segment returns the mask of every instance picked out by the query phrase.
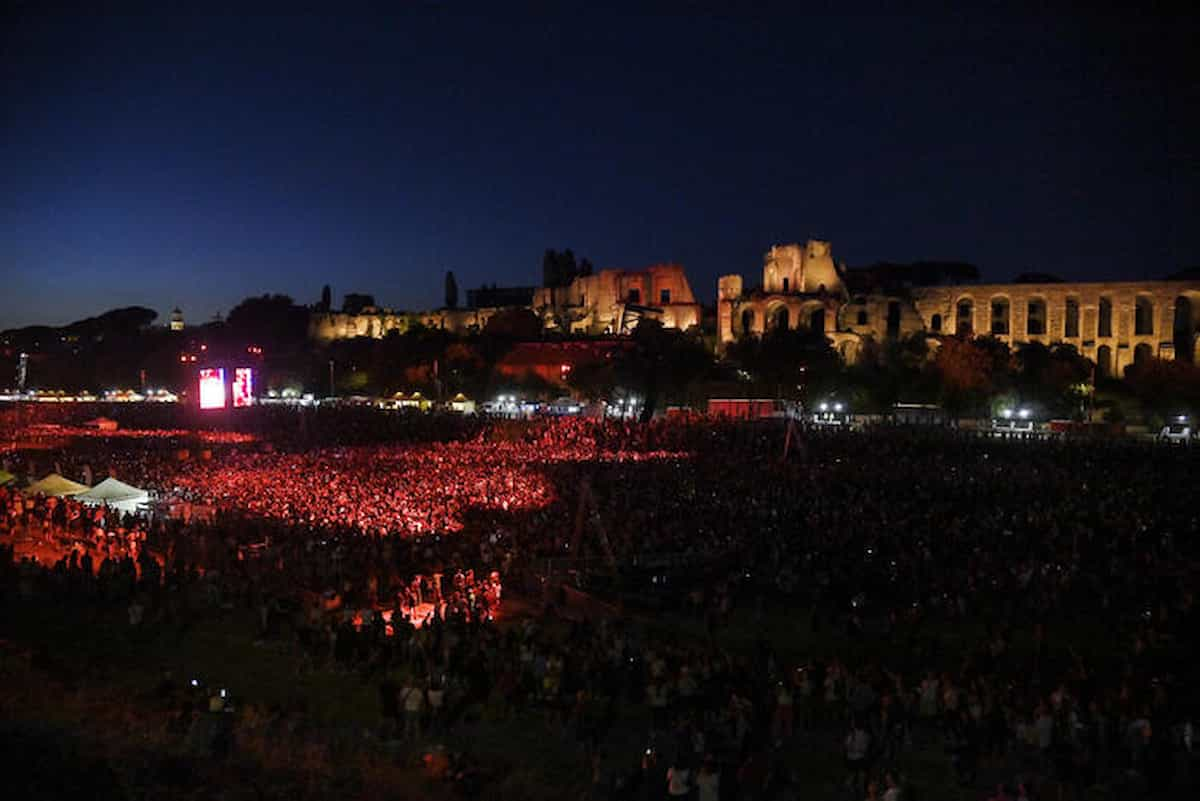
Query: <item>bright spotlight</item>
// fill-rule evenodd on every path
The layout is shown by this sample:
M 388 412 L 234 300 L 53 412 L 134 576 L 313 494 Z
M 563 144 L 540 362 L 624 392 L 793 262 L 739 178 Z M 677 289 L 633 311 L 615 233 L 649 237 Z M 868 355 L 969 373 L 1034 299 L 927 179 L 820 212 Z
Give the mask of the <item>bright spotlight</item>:
M 843 404 L 839 402 L 834 404 L 834 410 L 840 413 L 843 409 Z
M 828 404 L 824 402 L 823 402 L 819 404 L 819 410 L 823 412 L 828 411 Z
M 1021 419 L 1025 419 L 1029 418 L 1030 414 L 1030 409 L 1019 409 L 1019 415 Z
M 1011 419 L 1013 413 L 1010 408 L 1003 408 L 1000 413 L 1003 418 L 1007 419 Z

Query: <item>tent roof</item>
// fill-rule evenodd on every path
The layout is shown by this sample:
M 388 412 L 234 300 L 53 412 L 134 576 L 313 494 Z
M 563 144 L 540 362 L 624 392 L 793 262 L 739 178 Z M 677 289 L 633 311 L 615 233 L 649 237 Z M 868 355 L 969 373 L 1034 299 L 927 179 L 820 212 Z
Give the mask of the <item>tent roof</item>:
M 30 495 L 41 494 L 52 496 L 74 495 L 87 490 L 87 486 L 67 479 L 56 473 L 52 473 L 26 488 L 25 492 Z
M 110 477 L 105 479 L 86 491 L 76 496 L 76 500 L 98 502 L 113 502 L 128 501 L 148 497 L 148 493 L 144 490 L 133 487 L 114 478 Z

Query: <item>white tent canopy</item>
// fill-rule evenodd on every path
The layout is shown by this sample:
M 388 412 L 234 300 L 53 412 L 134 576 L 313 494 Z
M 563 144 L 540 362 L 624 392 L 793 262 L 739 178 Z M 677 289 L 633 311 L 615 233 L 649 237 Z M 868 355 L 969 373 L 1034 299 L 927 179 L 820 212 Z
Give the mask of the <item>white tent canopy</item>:
M 125 512 L 135 511 L 141 506 L 149 502 L 149 495 L 147 491 L 126 484 L 114 478 L 109 477 L 89 489 L 74 496 L 75 500 L 94 505 L 106 504 L 110 507 Z

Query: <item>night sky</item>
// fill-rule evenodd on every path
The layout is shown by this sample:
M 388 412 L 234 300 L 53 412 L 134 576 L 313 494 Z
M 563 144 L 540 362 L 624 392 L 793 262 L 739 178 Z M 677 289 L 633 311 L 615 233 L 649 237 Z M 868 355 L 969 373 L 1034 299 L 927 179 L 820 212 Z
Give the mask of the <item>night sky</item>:
M 485 282 L 536 284 L 543 249 L 570 247 L 603 268 L 681 261 L 701 299 L 711 303 L 719 273 L 760 276 L 761 254 L 774 243 L 829 238 L 839 261 L 971 260 L 992 280 L 1040 270 L 1072 279 L 1155 278 L 1200 262 L 1199 84 L 1187 50 L 1200 38 L 1196 17 L 1082 17 L 1064 13 L 930 15 L 869 12 L 836 18 L 780 12 L 613 14 L 556 4 L 517 14 L 506 4 L 408 3 L 391 17 L 53 16 L 31 1 L 2 21 L 4 125 L 0 129 L 0 329 L 34 323 L 60 324 L 119 305 L 182 306 L 190 322 L 201 322 L 250 294 L 284 292 L 307 304 L 330 282 L 337 302 L 346 291 L 370 292 L 385 306 L 417 309 L 441 303 L 443 271 L 453 268 L 463 289 Z

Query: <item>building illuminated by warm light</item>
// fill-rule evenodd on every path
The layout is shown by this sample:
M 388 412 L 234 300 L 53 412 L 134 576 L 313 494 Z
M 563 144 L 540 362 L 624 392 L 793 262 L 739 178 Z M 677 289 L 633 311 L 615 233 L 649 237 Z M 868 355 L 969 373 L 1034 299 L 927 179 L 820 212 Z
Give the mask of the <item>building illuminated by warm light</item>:
M 1121 282 L 979 284 L 884 287 L 854 280 L 854 272 L 834 263 L 829 242 L 809 241 L 804 245 L 794 244 L 772 247 L 764 257 L 761 286 L 747 291 L 739 274 L 718 278 L 718 339 L 721 346 L 780 327 L 823 333 L 847 362 L 855 361 L 867 340 L 881 342 L 922 332 L 933 337 L 949 335 L 992 336 L 1012 346 L 1033 342 L 1069 344 L 1096 363 L 1098 376 L 1120 375 L 1127 366 L 1148 357 L 1200 361 L 1200 279 Z
M 518 305 L 475 307 L 408 312 L 368 307 L 357 313 L 315 311 L 310 318 L 309 333 L 314 340 L 325 341 L 356 337 L 382 338 L 393 331 L 402 333 L 417 324 L 461 334 L 482 330 L 496 314 L 514 309 L 527 309 L 537 316 L 545 330 L 592 336 L 628 334 L 640 319 L 658 319 L 665 327 L 686 330 L 701 323 L 701 310 L 681 265 L 661 264 L 638 270 L 605 269 L 593 274 L 576 276 L 564 286 L 534 288 L 529 296 L 515 292 L 508 295 L 523 302 Z M 486 292 L 471 292 L 468 297 L 484 299 L 504 298 L 506 294 L 492 288 Z

